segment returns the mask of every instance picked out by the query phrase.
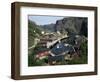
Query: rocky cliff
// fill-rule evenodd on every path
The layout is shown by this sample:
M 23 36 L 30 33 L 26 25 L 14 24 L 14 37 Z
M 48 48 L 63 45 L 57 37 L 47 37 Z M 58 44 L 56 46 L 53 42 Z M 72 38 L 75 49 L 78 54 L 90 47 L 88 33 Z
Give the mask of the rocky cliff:
M 54 27 L 55 31 L 56 33 L 56 31 L 60 31 L 61 33 L 68 32 L 68 34 L 82 34 L 86 36 L 87 36 L 87 18 L 77 17 L 69 17 L 65 18 L 61 20 L 57 20 L 57 21 Z

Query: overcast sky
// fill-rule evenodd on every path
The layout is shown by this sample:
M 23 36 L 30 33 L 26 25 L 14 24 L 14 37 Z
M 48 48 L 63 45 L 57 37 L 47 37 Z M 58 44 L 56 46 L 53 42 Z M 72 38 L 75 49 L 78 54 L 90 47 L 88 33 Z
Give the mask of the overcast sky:
M 28 16 L 28 19 L 33 21 L 38 25 L 43 25 L 47 24 L 56 23 L 56 21 L 64 18 L 65 17 L 57 16 L 39 16 L 35 15 L 37 16 L 33 15 L 29 15 L 31 16 Z

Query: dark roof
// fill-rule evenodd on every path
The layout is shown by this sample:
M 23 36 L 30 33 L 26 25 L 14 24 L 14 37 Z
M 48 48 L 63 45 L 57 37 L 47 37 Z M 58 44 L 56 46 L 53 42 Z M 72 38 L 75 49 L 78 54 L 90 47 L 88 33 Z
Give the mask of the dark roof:
M 64 43 L 59 43 L 55 45 L 51 50 L 52 53 L 56 55 L 60 55 L 64 52 L 70 52 L 74 50 L 72 46 L 68 45 L 69 46 L 65 46 Z M 59 46 L 59 47 L 58 48 L 58 46 Z
M 64 55 L 61 55 L 57 56 L 49 56 L 48 59 L 49 63 L 51 61 L 60 61 L 64 59 Z

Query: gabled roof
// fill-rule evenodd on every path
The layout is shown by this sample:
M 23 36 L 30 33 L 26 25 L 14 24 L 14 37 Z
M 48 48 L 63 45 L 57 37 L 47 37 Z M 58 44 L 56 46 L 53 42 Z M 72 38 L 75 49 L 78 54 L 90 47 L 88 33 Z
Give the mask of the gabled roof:
M 68 44 L 67 46 L 63 43 L 58 43 L 51 49 L 51 53 L 56 54 L 54 55 L 59 55 L 65 52 L 70 52 L 74 50 L 72 46 Z

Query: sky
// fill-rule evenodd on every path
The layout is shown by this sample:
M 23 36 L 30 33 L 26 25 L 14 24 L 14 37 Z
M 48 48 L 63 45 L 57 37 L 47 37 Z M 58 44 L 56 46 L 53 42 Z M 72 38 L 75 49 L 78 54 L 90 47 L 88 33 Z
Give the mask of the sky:
M 38 25 L 43 25 L 47 24 L 56 23 L 56 21 L 64 18 L 65 17 L 59 16 L 39 16 L 35 15 L 32 15 L 28 16 L 28 19 L 33 21 Z

